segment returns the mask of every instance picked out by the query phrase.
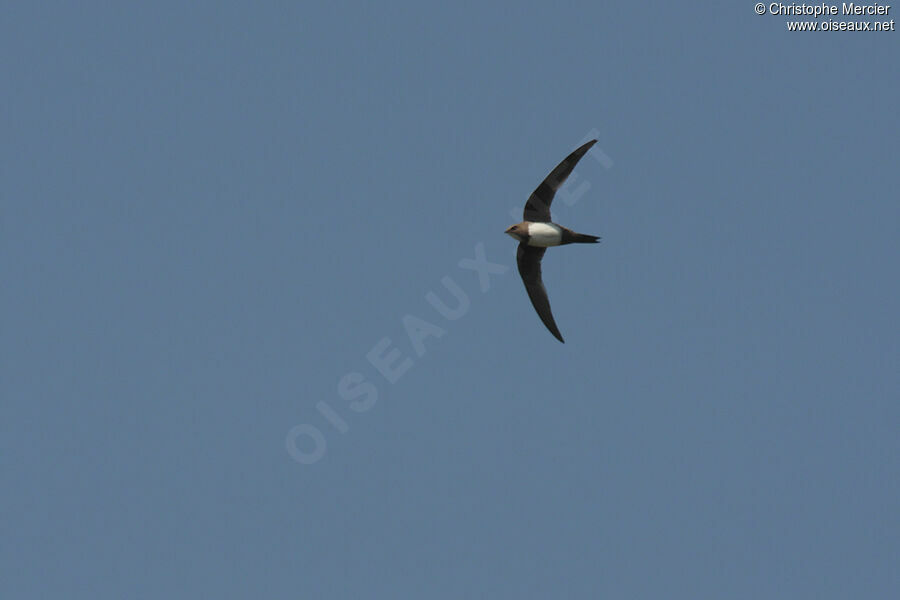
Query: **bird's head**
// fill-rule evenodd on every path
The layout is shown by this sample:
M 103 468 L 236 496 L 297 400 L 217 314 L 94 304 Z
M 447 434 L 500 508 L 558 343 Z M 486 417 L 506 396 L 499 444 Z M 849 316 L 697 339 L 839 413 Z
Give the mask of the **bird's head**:
M 523 223 L 519 223 L 508 228 L 505 233 L 520 242 L 527 238 L 527 229 L 525 229 L 525 225 Z

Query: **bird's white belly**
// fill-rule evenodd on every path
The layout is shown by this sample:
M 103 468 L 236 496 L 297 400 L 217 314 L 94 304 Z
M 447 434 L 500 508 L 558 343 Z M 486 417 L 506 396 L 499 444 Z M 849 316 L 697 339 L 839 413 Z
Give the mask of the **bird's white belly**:
M 562 237 L 562 231 L 560 227 L 551 223 L 529 223 L 528 228 L 529 238 L 528 245 L 539 247 L 547 247 L 560 245 Z

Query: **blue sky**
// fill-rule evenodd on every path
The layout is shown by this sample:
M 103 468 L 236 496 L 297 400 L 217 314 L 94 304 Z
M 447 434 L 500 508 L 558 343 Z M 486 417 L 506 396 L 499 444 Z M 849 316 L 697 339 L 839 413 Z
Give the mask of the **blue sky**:
M 2 88 L 2 349 L 0 589 L 4 598 L 545 598 L 889 598 L 898 596 L 898 380 L 897 175 L 900 169 L 898 33 L 787 32 L 784 17 L 754 14 L 752 3 L 624 3 L 396 5 L 163 3 L 137 5 L 7 4 L 0 28 Z M 557 343 L 537 319 L 514 268 L 515 243 L 503 234 L 531 191 L 558 161 L 590 135 L 599 140 L 553 208 L 559 223 L 603 238 L 602 245 L 555 248 L 544 259 L 544 278 L 566 345 Z M 366 357 L 385 337 L 407 370 L 392 383 Z M 430 291 L 453 306 L 448 280 L 467 302 L 448 320 L 425 298 Z M 321 435 L 321 456 L 310 465 L 293 460 L 287 446 L 308 457 L 314 440 L 295 427 Z M 479 253 L 499 271 L 481 278 L 470 266 Z M 403 324 L 430 332 L 417 348 Z

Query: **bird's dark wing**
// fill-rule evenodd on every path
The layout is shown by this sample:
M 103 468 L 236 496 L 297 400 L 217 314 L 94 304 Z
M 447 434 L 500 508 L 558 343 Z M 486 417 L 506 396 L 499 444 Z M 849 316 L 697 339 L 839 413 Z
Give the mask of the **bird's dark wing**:
M 541 272 L 541 261 L 547 248 L 539 247 L 532 247 L 520 242 L 517 252 L 517 259 L 518 269 L 529 297 L 538 315 L 547 328 L 560 342 L 564 342 L 552 314 L 547 293 L 542 281 Z
M 524 220 L 535 222 L 551 222 L 550 206 L 556 192 L 571 173 L 578 162 L 597 140 L 591 140 L 574 151 L 559 164 L 532 193 L 527 202 L 524 209 Z

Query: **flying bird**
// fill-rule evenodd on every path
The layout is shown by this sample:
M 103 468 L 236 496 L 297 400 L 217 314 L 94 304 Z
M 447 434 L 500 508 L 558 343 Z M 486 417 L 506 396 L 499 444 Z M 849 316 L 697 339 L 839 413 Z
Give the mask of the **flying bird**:
M 525 205 L 523 221 L 508 228 L 505 232 L 518 241 L 517 258 L 518 269 L 529 297 L 539 317 L 546 327 L 560 342 L 564 343 L 551 311 L 548 296 L 541 277 L 541 262 L 547 247 L 578 243 L 598 243 L 598 236 L 577 233 L 567 228 L 552 222 L 550 209 L 555 193 L 571 173 L 578 162 L 597 140 L 591 140 L 574 151 L 557 166 L 532 193 Z

